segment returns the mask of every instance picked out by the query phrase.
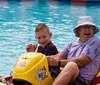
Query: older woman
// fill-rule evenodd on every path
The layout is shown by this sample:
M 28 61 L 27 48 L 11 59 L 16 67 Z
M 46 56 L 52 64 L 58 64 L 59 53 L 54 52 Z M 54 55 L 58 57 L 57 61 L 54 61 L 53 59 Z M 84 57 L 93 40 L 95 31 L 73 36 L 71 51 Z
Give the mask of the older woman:
M 57 66 L 64 67 L 60 74 L 57 77 L 52 84 L 53 85 L 91 85 L 91 83 L 93 79 L 96 75 L 100 69 L 100 39 L 93 34 L 95 34 L 100 31 L 99 30 L 98 28 L 93 22 L 92 17 L 88 16 L 82 16 L 79 18 L 78 25 L 73 29 L 75 30 L 73 30 L 75 34 L 78 38 L 72 41 L 72 42 L 65 46 L 63 50 L 53 57 L 52 56 L 50 57 L 49 55 L 48 60 L 50 66 Z

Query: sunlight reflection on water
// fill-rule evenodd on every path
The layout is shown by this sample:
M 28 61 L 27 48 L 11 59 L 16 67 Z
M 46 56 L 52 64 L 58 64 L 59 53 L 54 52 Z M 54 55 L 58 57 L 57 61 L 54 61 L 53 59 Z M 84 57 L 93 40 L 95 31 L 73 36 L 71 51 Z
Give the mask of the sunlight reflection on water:
M 70 3 L 60 2 L 47 1 L 47 0 L 43 2 L 36 0 L 27 2 L 23 0 L 22 2 L 20 1 L 9 1 L 7 2 L 5 1 L 1 3 L 0 1 L 0 58 L 1 56 L 0 63 L 0 74 L 3 75 L 9 75 L 12 70 L 14 64 L 16 60 L 21 54 L 25 52 L 25 46 L 29 43 L 36 43 L 36 41 L 34 35 L 34 30 L 37 24 L 41 22 L 43 22 L 47 24 L 52 32 L 53 33 L 52 40 L 59 50 L 61 50 L 64 46 L 66 44 L 73 38 L 76 38 L 72 30 L 76 25 L 78 17 L 82 15 L 91 15 L 95 21 L 98 26 L 100 27 L 100 22 L 98 22 L 100 19 L 100 18 L 96 16 L 100 16 L 100 5 L 96 5 L 94 4 L 86 6 L 88 5 L 84 4 L 86 5 L 71 5 Z M 100 37 L 100 33 L 99 33 L 96 35 Z

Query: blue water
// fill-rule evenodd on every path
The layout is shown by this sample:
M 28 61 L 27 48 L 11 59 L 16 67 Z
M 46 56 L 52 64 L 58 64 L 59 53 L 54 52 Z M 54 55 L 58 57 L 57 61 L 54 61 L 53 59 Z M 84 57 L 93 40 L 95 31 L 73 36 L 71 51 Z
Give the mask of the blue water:
M 60 51 L 64 46 L 64 45 L 68 43 L 71 39 L 76 38 L 72 30 L 76 26 L 78 17 L 84 15 L 91 15 L 93 18 L 96 24 L 100 27 L 100 5 L 96 3 L 87 4 L 75 5 L 69 2 L 61 2 L 44 0 L 35 0 L 33 1 L 29 0 L 27 3 L 27 0 L 17 1 L 19 0 L 13 1 L 8 1 L 4 0 L 2 3 L 0 0 L 0 75 L 9 75 L 13 68 L 15 62 L 18 57 L 25 52 L 25 48 L 28 43 L 37 43 L 34 36 L 34 30 L 37 24 L 41 22 L 42 22 L 46 23 L 49 27 L 53 34 L 52 39 L 53 42 L 57 47 Z M 100 37 L 100 33 L 97 34 L 97 36 Z

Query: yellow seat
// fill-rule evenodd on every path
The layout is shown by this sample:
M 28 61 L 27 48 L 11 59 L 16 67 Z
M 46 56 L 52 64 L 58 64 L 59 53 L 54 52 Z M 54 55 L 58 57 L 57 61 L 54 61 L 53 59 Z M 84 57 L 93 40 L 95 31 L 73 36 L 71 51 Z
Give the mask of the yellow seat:
M 100 76 L 100 71 L 97 75 L 97 77 Z
M 100 85 L 100 70 L 99 72 L 95 78 L 94 79 L 92 85 Z
M 41 53 L 29 52 L 22 54 L 20 58 L 17 60 L 13 70 L 12 77 L 13 75 L 13 79 L 19 79 L 27 81 L 33 85 L 51 85 L 53 81 L 53 80 L 50 74 L 48 67 L 47 57 Z

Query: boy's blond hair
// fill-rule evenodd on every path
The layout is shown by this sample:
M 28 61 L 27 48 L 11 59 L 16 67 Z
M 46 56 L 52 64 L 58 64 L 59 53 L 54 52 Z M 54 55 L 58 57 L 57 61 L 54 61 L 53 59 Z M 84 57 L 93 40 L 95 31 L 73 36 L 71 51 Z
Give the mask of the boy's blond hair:
M 39 23 L 36 28 L 35 31 L 35 33 L 40 31 L 41 30 L 45 29 L 49 32 L 50 32 L 49 28 L 46 24 L 42 23 Z

